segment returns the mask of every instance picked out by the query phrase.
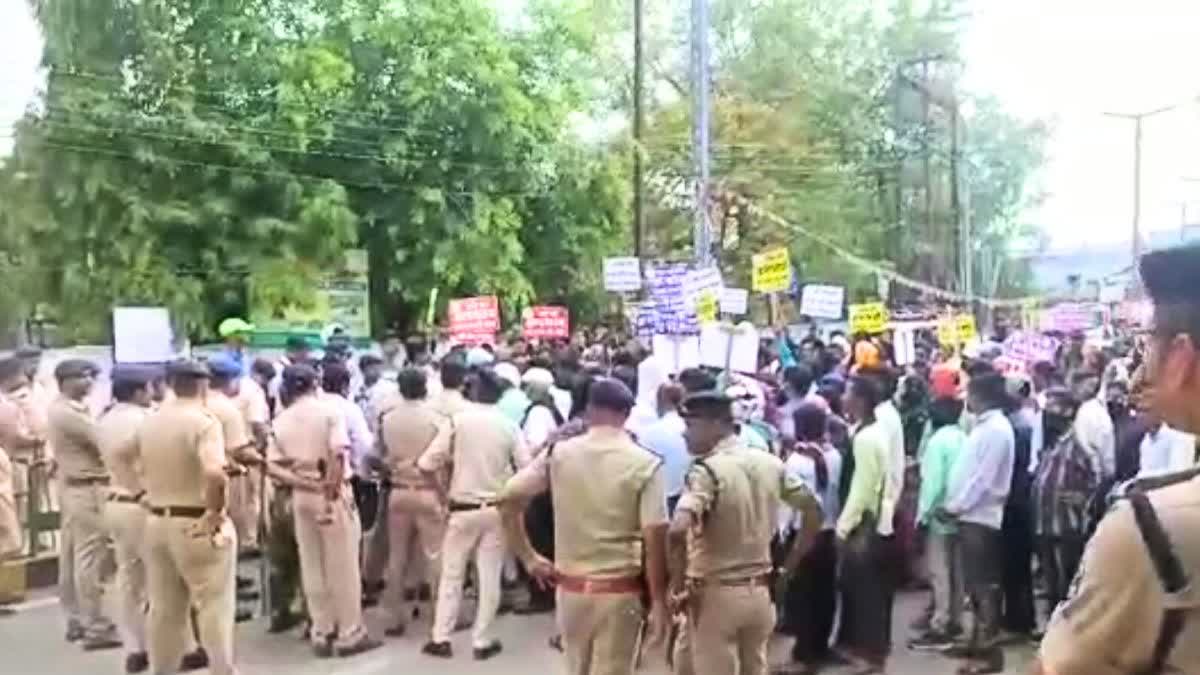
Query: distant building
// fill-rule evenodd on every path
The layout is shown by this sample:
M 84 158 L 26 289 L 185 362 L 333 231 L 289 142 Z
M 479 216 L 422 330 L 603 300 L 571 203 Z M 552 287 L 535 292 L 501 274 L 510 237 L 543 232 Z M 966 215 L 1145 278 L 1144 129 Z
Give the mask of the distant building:
M 1088 244 L 1072 247 L 1058 247 L 1039 252 L 1029 252 L 1023 258 L 1029 262 L 1035 287 L 1046 295 L 1096 300 L 1103 286 L 1128 284 L 1132 277 L 1130 242 L 1119 242 L 1109 244 Z M 1189 225 L 1174 229 L 1149 232 L 1145 236 L 1146 250 L 1154 250 L 1191 242 L 1200 242 L 1200 225 Z

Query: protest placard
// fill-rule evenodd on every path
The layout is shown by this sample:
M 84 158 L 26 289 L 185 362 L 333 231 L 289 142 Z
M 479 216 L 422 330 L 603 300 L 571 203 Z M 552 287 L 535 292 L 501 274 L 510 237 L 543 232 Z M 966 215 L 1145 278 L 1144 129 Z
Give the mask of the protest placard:
M 728 314 L 740 315 L 746 313 L 748 304 L 748 293 L 747 289 L 724 287 L 721 291 L 719 298 L 720 312 Z
M 831 319 L 836 320 L 842 318 L 845 289 L 841 286 L 814 284 L 806 284 L 802 291 L 800 313 L 815 318 Z
M 754 291 L 762 293 L 781 292 L 788 290 L 791 280 L 791 270 L 788 252 L 786 248 L 777 248 L 752 256 L 752 287 Z
M 742 322 L 736 325 L 725 323 L 709 323 L 701 327 L 699 350 L 700 365 L 723 369 L 728 365 L 730 370 L 750 374 L 757 372 L 757 367 L 759 344 L 759 335 L 755 327 L 750 322 Z
M 174 344 L 174 333 L 170 320 L 169 310 L 164 307 L 115 307 L 113 311 L 113 355 L 116 363 L 163 363 L 174 360 L 178 356 Z
M 523 336 L 528 339 L 557 339 L 569 337 L 569 315 L 568 308 L 560 306 L 534 306 L 524 309 L 523 314 Z
M 716 322 L 718 315 L 718 297 L 711 291 L 703 291 L 697 298 L 695 304 L 695 308 L 697 320 L 702 324 Z
M 683 290 L 683 280 L 689 269 L 687 263 L 658 263 L 648 268 L 646 277 L 648 296 L 648 303 L 652 308 L 651 312 L 654 319 L 654 333 L 673 335 L 698 333 L 698 325 L 693 304 L 686 302 Z
M 603 265 L 604 287 L 606 291 L 621 292 L 634 292 L 642 289 L 642 277 L 639 259 L 635 257 L 611 257 L 605 259 Z
M 695 304 L 702 294 L 711 292 L 715 298 L 723 286 L 720 269 L 714 266 L 696 270 L 689 270 L 684 276 L 682 283 L 682 290 L 686 301 Z
M 496 296 L 481 296 L 477 297 L 454 299 L 449 302 L 448 310 L 451 338 L 464 344 L 474 344 L 493 343 L 500 326 L 498 303 Z
M 880 302 L 853 304 L 849 306 L 849 316 L 850 330 L 852 334 L 862 333 L 875 334 L 883 332 L 887 325 L 889 318 L 889 312 L 884 304 Z

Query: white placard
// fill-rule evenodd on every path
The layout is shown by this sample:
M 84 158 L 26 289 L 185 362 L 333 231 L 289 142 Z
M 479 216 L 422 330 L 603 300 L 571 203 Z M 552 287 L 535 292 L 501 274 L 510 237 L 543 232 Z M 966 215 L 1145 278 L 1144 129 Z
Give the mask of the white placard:
M 700 338 L 695 335 L 669 335 L 657 334 L 652 337 L 652 357 L 656 359 L 667 374 L 676 374 L 688 368 L 698 367 L 700 363 Z
M 720 310 L 722 313 L 739 315 L 745 314 L 747 310 L 748 298 L 748 290 L 744 289 L 727 287 L 722 289 L 719 298 Z
M 893 336 L 893 344 L 894 356 L 896 364 L 900 366 L 907 365 L 916 361 L 915 342 L 915 330 L 904 328 L 899 328 L 894 331 Z
M 686 273 L 682 282 L 684 298 L 689 304 L 694 302 L 697 297 L 706 292 L 710 292 L 719 296 L 724 283 L 719 268 L 714 266 L 698 270 L 692 270 Z
M 606 291 L 621 292 L 631 292 L 640 290 L 642 286 L 642 279 L 639 259 L 635 257 L 613 257 L 604 259 L 604 286 Z
M 726 323 L 708 324 L 701 327 L 700 342 L 700 365 L 724 369 L 728 353 L 730 370 L 741 373 L 752 374 L 757 373 L 758 365 L 759 335 L 752 323 L 745 322 L 732 326 Z M 731 353 L 729 343 L 732 338 Z
M 843 315 L 844 288 L 840 286 L 813 284 L 806 284 L 803 289 L 802 293 L 800 313 L 814 318 L 841 319 Z
M 114 359 L 116 363 L 164 363 L 175 359 L 177 355 L 174 345 L 174 334 L 170 322 L 170 315 L 168 309 L 161 307 L 116 307 L 113 312 Z

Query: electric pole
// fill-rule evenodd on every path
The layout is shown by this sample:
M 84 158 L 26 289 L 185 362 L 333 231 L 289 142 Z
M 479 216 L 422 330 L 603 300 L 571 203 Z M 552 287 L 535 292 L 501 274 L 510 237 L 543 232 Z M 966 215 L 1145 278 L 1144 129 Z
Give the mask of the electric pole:
M 1141 199 L 1141 178 L 1143 121 L 1147 118 L 1152 117 L 1181 107 L 1185 102 L 1172 105 L 1140 113 L 1117 113 L 1105 112 L 1106 116 L 1134 121 L 1133 199 L 1132 238 L 1131 248 L 1132 267 L 1135 271 L 1138 266 L 1142 251 L 1142 242 L 1140 221 Z M 1134 274 L 1135 284 L 1140 284 L 1139 276 Z
M 635 257 L 641 258 L 642 253 L 643 213 L 642 158 L 643 104 L 643 0 L 634 0 L 634 62 L 633 85 L 633 135 L 634 139 L 633 166 L 633 244 Z
M 710 144 L 709 94 L 711 78 L 709 67 L 708 35 L 709 31 L 708 0 L 691 0 L 691 52 L 693 103 L 693 149 L 695 178 L 696 182 L 693 242 L 696 265 L 701 268 L 708 267 L 712 260 L 712 230 L 708 210 L 710 170 L 709 164 Z

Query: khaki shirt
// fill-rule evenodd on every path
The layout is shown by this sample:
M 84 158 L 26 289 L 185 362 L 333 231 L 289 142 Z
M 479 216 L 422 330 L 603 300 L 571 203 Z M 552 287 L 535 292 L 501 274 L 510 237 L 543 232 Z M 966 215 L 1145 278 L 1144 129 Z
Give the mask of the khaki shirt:
M 767 574 L 772 570 L 770 543 L 777 524 L 777 514 L 781 501 L 797 509 L 804 509 L 816 501 L 814 495 L 800 480 L 787 478 L 782 460 L 769 453 L 745 449 L 733 436 L 725 438 L 709 455 L 698 458 L 688 470 L 677 509 L 690 511 L 698 518 L 699 526 L 689 531 L 687 576 L 692 578 L 733 580 Z M 697 464 L 701 460 L 712 470 L 712 475 Z
M 26 417 L 18 403 L 0 393 L 0 448 L 4 448 L 14 457 L 18 458 L 32 454 L 27 449 L 17 450 L 18 439 L 24 439 L 31 435 L 31 430 L 27 424 Z
M 319 462 L 340 461 L 344 463 L 348 461 L 350 441 L 344 419 L 337 407 L 331 401 L 315 395 L 306 395 L 295 401 L 276 418 L 274 424 L 275 443 L 273 448 L 272 461 L 291 460 L 293 471 L 308 478 L 319 478 Z
M 101 416 L 97 424 L 96 435 L 103 462 L 111 476 L 111 487 L 131 495 L 137 495 L 143 491 L 138 446 L 137 434 L 141 426 L 150 414 L 150 409 L 135 404 L 127 403 L 118 403 Z
M 236 454 L 253 444 L 246 422 L 237 405 L 236 400 L 220 392 L 210 391 L 205 399 L 205 405 L 221 424 L 227 456 L 232 459 L 236 459 Z
M 438 433 L 441 418 L 423 401 L 412 401 L 401 398 L 393 401 L 390 408 L 382 415 L 380 432 L 381 459 L 389 467 L 392 482 L 398 484 L 420 485 L 426 483 L 426 479 L 417 466 L 417 461 L 431 445 Z
M 96 435 L 95 423 L 86 404 L 60 396 L 48 408 L 48 439 L 54 448 L 60 475 L 67 479 L 102 478 L 108 475 L 100 456 Z
M 471 404 L 458 390 L 442 390 L 439 394 L 431 399 L 431 408 L 434 412 L 443 417 L 449 418 L 467 409 Z
M 660 458 L 633 442 L 625 430 L 609 427 L 593 427 L 583 435 L 560 442 L 550 452 L 542 453 L 508 482 L 501 495 L 502 499 L 534 496 L 553 486 L 552 497 L 555 516 L 555 565 L 565 575 L 598 578 L 617 578 L 638 575 L 642 569 L 643 529 L 667 522 L 665 485 Z
M 149 503 L 154 506 L 206 506 L 205 491 L 207 473 L 223 471 L 226 464 L 225 443 L 220 422 L 204 403 L 194 398 L 178 398 L 164 403 L 160 409 L 148 415 L 136 434 L 138 458 L 142 468 L 142 480 Z
M 529 463 L 530 457 L 519 428 L 493 405 L 482 405 L 469 403 L 467 407 L 442 424 L 432 444 L 418 460 L 419 469 L 428 472 L 437 472 L 449 463 L 453 463 L 448 496 L 451 501 L 469 504 L 481 504 L 495 501 L 507 481 L 515 471 Z
M 1183 483 L 1148 492 L 1150 500 L 1191 583 L 1182 592 L 1167 596 L 1138 529 L 1131 507 L 1123 502 L 1104 517 L 1087 546 L 1078 573 L 1067 597 L 1053 613 L 1041 646 L 1041 658 L 1045 672 L 1055 675 L 1126 675 L 1148 669 L 1166 607 L 1189 609 L 1184 626 L 1167 661 L 1164 673 L 1200 674 L 1200 584 L 1196 584 L 1200 568 L 1200 477 Z
M 252 377 L 243 377 L 240 382 L 238 395 L 234 400 L 235 404 L 248 428 L 255 424 L 268 424 L 270 420 L 270 410 L 265 391 Z

